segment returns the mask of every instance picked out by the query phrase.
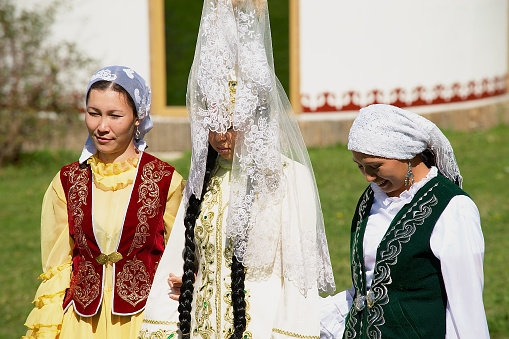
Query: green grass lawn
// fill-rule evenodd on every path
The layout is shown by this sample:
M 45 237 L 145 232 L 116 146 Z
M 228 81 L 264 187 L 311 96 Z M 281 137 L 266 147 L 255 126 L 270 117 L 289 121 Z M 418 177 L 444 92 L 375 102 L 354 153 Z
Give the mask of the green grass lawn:
M 40 152 L 24 155 L 18 165 L 9 165 L 0 170 L 0 224 L 3 245 L 0 249 L 1 266 L 0 271 L 0 338 L 17 338 L 25 332 L 23 324 L 32 307 L 30 303 L 39 283 L 37 276 L 41 273 L 40 250 L 40 208 L 43 195 L 48 185 L 61 166 L 75 160 L 79 155 L 61 152 Z M 509 223 L 509 197 L 505 187 L 509 181 L 509 126 L 500 126 L 487 131 L 477 132 L 447 132 L 455 151 L 464 180 L 464 188 L 478 205 L 481 215 L 486 247 L 484 300 L 492 338 L 509 338 L 509 272 L 506 268 L 509 231 L 505 229 Z M 309 150 L 319 188 L 331 255 L 338 291 L 350 287 L 350 271 L 348 259 L 350 221 L 358 198 L 367 184 L 352 161 L 350 153 L 343 144 L 338 146 Z M 188 152 L 184 158 L 171 162 L 182 175 L 188 177 Z

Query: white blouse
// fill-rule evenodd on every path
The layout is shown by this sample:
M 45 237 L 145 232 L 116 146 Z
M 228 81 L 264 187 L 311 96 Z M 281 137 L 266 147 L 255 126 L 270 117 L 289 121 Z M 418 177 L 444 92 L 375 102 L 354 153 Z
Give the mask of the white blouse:
M 430 247 L 435 256 L 440 260 L 442 273 L 448 299 L 446 311 L 446 339 L 490 338 L 482 298 L 483 286 L 483 271 L 484 241 L 480 223 L 480 218 L 478 210 L 474 202 L 467 196 L 454 196 L 439 218 L 430 237 Z M 437 167 L 432 167 L 426 178 L 413 185 L 398 197 L 389 197 L 375 184 L 371 184 L 374 194 L 374 200 L 366 227 L 363 245 L 366 274 L 367 286 L 371 286 L 376 258 L 377 249 L 391 222 L 404 205 L 411 201 L 418 190 L 424 186 L 428 181 L 437 176 Z M 352 289 L 321 299 L 321 338 L 342 338 L 346 319 L 355 293 L 353 285 Z

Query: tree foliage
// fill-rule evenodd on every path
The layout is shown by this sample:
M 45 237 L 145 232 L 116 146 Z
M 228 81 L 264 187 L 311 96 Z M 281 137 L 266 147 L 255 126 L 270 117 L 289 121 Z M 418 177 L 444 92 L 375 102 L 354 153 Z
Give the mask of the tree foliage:
M 74 43 L 64 42 L 50 43 L 51 29 L 61 3 L 54 1 L 42 7 L 38 6 L 32 10 L 18 8 L 13 0 L 0 0 L 0 166 L 6 161 L 15 161 L 25 145 L 46 142 L 55 136 L 55 128 L 65 128 L 65 123 L 76 117 L 84 98 L 76 92 L 71 84 L 75 75 L 91 61 L 78 52 Z

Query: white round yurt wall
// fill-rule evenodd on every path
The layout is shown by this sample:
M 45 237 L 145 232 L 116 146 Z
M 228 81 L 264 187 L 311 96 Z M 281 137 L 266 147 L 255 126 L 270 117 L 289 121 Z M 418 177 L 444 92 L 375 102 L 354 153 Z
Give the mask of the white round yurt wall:
M 508 13 L 507 0 L 363 0 L 359 1 L 341 0 L 300 0 L 300 85 L 301 101 L 304 112 L 320 112 L 354 110 L 372 103 L 389 103 L 404 107 L 439 104 L 472 100 L 506 93 L 506 79 L 508 60 L 507 42 Z
M 148 81 L 150 76 L 149 2 L 137 0 L 68 0 L 62 2 L 52 28 L 52 36 L 48 38 L 53 42 L 66 41 L 75 43 L 78 50 L 86 56 L 94 59 L 92 70 L 87 70 L 87 77 L 97 68 L 112 65 L 122 65 L 130 67 L 135 70 Z M 47 5 L 51 1 L 31 0 L 16 0 L 15 4 L 21 8 L 33 9 Z

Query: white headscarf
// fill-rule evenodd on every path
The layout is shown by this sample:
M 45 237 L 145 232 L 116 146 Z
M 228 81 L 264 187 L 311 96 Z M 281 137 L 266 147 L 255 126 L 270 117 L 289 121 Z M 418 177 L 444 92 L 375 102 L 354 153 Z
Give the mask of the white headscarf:
M 227 236 L 232 242 L 235 255 L 248 269 L 248 273 L 261 277 L 274 273 L 285 276 L 305 294 L 309 288 L 317 285 L 321 291 L 332 293 L 335 287 L 325 234 L 322 213 L 314 176 L 307 150 L 288 99 L 274 72 L 267 0 L 211 0 L 204 3 L 194 60 L 189 77 L 187 96 L 187 107 L 190 119 L 192 143 L 191 167 L 184 195 L 185 202 L 193 194 L 199 197 L 202 193 L 208 146 L 208 131 L 223 133 L 231 126 L 237 133 L 230 185 L 229 213 L 227 220 Z M 310 188 L 309 193 L 314 201 L 312 226 L 297 216 L 291 223 L 283 222 L 281 204 L 284 197 L 291 207 L 282 209 L 299 211 L 299 198 L 291 195 L 295 187 L 306 184 L 297 180 L 296 167 L 303 168 Z M 283 172 L 285 158 L 296 165 L 292 169 L 295 173 Z
M 89 81 L 86 92 L 88 97 L 90 88 L 93 84 L 99 81 L 107 81 L 115 83 L 124 88 L 131 97 L 135 104 L 136 108 L 136 112 L 140 123 L 137 127 L 137 132 L 135 135 L 134 145 L 138 150 L 143 151 L 147 146 L 143 138 L 153 126 L 152 122 L 149 115 L 151 102 L 151 89 L 148 83 L 139 75 L 133 70 L 127 67 L 121 66 L 108 66 L 96 71 Z M 81 164 L 98 151 L 95 146 L 89 135 L 86 142 L 79 160 Z
M 440 173 L 461 187 L 462 179 L 450 142 L 436 125 L 422 116 L 394 106 L 383 104 L 374 104 L 361 109 L 349 132 L 348 145 L 349 150 L 390 159 L 409 160 L 426 150 L 431 150 L 434 154 L 436 165 Z

